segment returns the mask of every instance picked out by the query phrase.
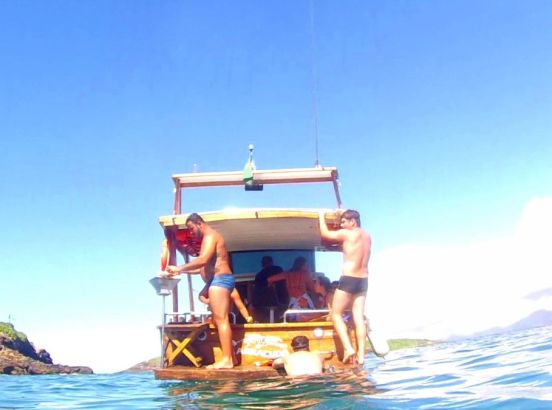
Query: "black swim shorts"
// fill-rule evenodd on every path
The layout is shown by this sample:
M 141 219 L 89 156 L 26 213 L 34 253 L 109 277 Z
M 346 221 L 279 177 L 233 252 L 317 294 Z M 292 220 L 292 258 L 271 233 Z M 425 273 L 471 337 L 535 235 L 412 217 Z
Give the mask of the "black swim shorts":
M 368 286 L 368 277 L 361 278 L 349 276 L 341 276 L 339 282 L 338 289 L 351 294 L 354 295 L 366 293 Z

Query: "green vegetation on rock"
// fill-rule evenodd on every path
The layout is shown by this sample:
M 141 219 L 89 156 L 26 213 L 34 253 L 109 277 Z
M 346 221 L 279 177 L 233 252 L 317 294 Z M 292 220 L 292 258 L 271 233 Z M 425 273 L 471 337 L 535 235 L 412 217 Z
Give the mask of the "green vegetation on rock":
M 37 352 L 35 348 L 24 333 L 17 331 L 11 323 L 0 322 L 0 374 L 12 375 L 35 374 L 67 374 L 71 373 L 90 374 L 94 372 L 87 366 L 67 366 L 53 363 L 49 353 L 45 350 L 41 349 Z
M 160 367 L 160 359 L 159 357 L 155 357 L 137 364 L 128 369 L 124 370 L 124 372 L 139 372 L 150 371 L 152 370 Z
M 437 342 L 431 340 L 423 339 L 389 339 L 388 343 L 390 347 L 390 350 L 396 350 L 400 349 L 418 347 L 431 345 L 437 343 Z
M 4 322 L 0 322 L 0 333 L 2 333 L 11 339 L 15 341 L 17 340 L 23 342 L 28 342 L 28 340 L 27 336 L 23 333 L 15 330 L 13 324 Z

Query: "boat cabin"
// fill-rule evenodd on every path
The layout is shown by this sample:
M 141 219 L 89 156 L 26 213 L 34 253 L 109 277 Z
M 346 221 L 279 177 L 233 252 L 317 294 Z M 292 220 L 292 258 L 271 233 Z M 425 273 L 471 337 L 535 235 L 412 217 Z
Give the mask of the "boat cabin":
M 238 291 L 253 319 L 248 322 L 235 307 L 231 320 L 237 365 L 233 371 L 258 377 L 260 373 L 273 374 L 275 370 L 265 365 L 281 355 L 282 350 L 289 349 L 291 338 L 305 334 L 311 341 L 311 350 L 334 352 L 334 363 L 339 363 L 342 348 L 327 316 L 329 312 L 326 306 L 317 302 L 307 308 L 290 308 L 290 295 L 285 292 L 290 287 L 284 272 L 283 279 L 268 283 L 260 283 L 255 277 L 260 270 L 263 258 L 270 257 L 275 265 L 286 271 L 300 258 L 304 258 L 313 279 L 316 279 L 315 251 L 340 251 L 340 247 L 321 241 L 318 217 L 320 209 L 247 208 L 199 213 L 204 220 L 224 237 Z M 245 171 L 177 174 L 172 177 L 175 187 L 174 209 L 172 215 L 162 216 L 159 221 L 166 239 L 162 257 L 162 270 L 167 265 L 177 265 L 187 262 L 199 253 L 201 244 L 188 231 L 185 222 L 192 210 L 182 213 L 183 190 L 205 187 L 244 186 L 246 190 L 260 191 L 264 185 L 279 184 L 330 183 L 334 189 L 337 207 L 342 207 L 338 186 L 338 173 L 336 168 L 311 168 L 272 170 L 255 170 L 251 159 Z M 162 338 L 162 367 L 156 371 L 156 378 L 201 379 L 229 375 L 227 371 L 202 372 L 203 366 L 214 362 L 220 354 L 217 332 L 209 319 L 209 313 L 195 308 L 200 303 L 193 291 L 192 275 L 183 273 L 179 284 L 171 290 L 172 310 L 164 313 L 163 322 L 160 327 Z M 340 224 L 332 207 L 324 210 L 328 227 L 336 229 Z M 179 296 L 187 291 L 189 311 L 179 311 Z M 310 289 L 311 299 L 319 297 Z

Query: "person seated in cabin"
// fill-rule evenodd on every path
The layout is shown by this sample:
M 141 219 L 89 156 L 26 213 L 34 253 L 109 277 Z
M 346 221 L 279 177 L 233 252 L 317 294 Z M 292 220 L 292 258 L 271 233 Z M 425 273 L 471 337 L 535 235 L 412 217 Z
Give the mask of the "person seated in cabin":
M 315 272 L 311 275 L 313 287 L 312 291 L 308 291 L 308 293 L 312 300 L 316 309 L 320 309 L 324 308 L 324 304 L 323 297 L 321 291 L 317 286 L 317 280 L 319 276 L 324 276 L 324 274 L 319 272 Z
M 317 309 L 331 309 L 331 300 L 333 296 L 333 291 L 331 281 L 323 274 L 318 274 L 313 280 L 314 287 L 314 291 L 317 296 L 315 302 Z
M 262 257 L 261 262 L 262 269 L 256 274 L 254 281 L 253 304 L 254 307 L 276 306 L 280 304 L 279 298 L 278 298 L 273 289 L 268 286 L 268 278 L 284 271 L 281 267 L 273 264 L 273 260 L 271 256 L 266 255 Z
M 286 272 L 279 273 L 268 278 L 268 283 L 271 284 L 285 280 L 286 286 L 289 296 L 288 308 L 293 309 L 314 309 L 315 305 L 312 299 L 309 295 L 308 291 L 312 292 L 314 290 L 313 285 L 313 281 L 305 258 L 301 256 L 296 258 L 290 270 Z
M 292 339 L 291 344 L 293 352 L 284 351 L 283 355 L 272 362 L 272 367 L 278 370 L 284 368 L 288 376 L 294 376 L 315 375 L 322 374 L 324 370 L 324 361 L 331 358 L 334 354 L 331 352 L 324 352 L 310 351 L 309 346 L 309 339 L 305 336 L 297 336 Z
M 313 281 L 313 287 L 314 291 L 311 293 L 311 297 L 314 302 L 316 309 L 327 309 L 331 312 L 331 299 L 333 296 L 332 286 L 330 280 L 322 273 L 316 272 Z M 331 320 L 329 313 L 314 313 L 307 319 L 310 321 L 327 321 Z
M 261 262 L 262 269 L 257 273 L 254 280 L 254 284 L 256 288 L 264 288 L 268 287 L 268 278 L 281 272 L 283 272 L 283 270 L 280 266 L 274 265 L 273 259 L 270 255 L 266 255 L 262 257 Z

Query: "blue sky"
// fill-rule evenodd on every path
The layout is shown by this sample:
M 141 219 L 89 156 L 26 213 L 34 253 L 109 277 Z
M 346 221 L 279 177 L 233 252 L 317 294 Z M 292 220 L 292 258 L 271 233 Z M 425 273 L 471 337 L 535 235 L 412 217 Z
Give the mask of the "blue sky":
M 0 275 L 0 321 L 13 317 L 15 325 L 62 364 L 88 364 L 97 370 L 117 370 L 156 353 L 159 301 L 146 281 L 157 273 L 162 232 L 156 218 L 172 211 L 172 173 L 190 172 L 196 163 L 200 171 L 241 170 L 247 157 L 247 144 L 254 144 L 258 169 L 314 166 L 313 82 L 315 87 L 321 164 L 340 168 L 344 205 L 358 209 L 374 239 L 374 256 L 393 254 L 407 245 L 427 249 L 455 248 L 458 260 L 476 243 L 514 237 L 527 210 L 539 209 L 537 220 L 550 216 L 548 205 L 528 207 L 533 199 L 552 197 L 552 100 L 551 3 L 546 1 L 417 1 L 312 1 L 294 1 L 239 2 L 57 1 L 0 2 L 0 113 L 0 193 Z M 71 352 L 58 340 L 64 335 L 88 340 L 92 326 L 101 335 L 125 330 L 149 347 L 118 354 L 108 363 Z M 286 198 L 265 190 L 267 201 L 333 207 L 331 195 L 310 197 L 296 190 Z M 211 208 L 224 208 L 232 195 L 203 199 Z M 376 265 L 382 273 L 387 271 L 383 256 Z M 412 266 L 408 273 L 415 277 L 421 273 Z M 104 341 L 104 349 L 117 349 Z M 535 287 L 547 287 L 536 279 Z

